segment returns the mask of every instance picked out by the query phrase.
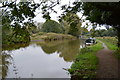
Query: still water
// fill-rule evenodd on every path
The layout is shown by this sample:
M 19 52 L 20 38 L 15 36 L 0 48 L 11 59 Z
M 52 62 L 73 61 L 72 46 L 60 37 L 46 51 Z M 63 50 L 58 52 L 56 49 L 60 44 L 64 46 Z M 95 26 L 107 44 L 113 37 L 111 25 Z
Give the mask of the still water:
M 68 73 L 67 69 L 69 69 L 72 64 L 72 63 L 75 59 L 76 55 L 77 55 L 82 44 L 80 40 L 67 40 L 63 41 L 56 41 L 46 42 L 42 41 L 32 42 L 29 44 L 23 47 L 18 47 L 19 46 L 18 44 L 16 49 L 12 46 L 8 49 L 10 50 L 4 50 L 2 53 L 3 57 L 2 61 L 3 67 L 3 71 L 2 76 L 5 78 L 70 78 L 70 74 Z M 13 48 L 15 49 L 12 49 Z

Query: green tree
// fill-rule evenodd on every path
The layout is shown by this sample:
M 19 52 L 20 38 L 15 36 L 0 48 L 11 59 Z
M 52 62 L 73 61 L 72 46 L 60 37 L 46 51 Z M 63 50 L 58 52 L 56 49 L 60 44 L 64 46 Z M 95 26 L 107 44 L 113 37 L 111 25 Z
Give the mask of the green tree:
M 68 12 L 66 15 L 61 17 L 61 21 L 59 22 L 64 23 L 63 26 L 64 24 L 65 33 L 70 34 L 74 36 L 79 36 L 80 35 L 80 31 L 81 23 L 79 17 L 74 13 Z
M 10 45 L 8 44 L 21 43 L 26 43 L 30 41 L 30 36 L 29 38 L 30 35 L 27 29 L 25 28 L 27 27 L 21 27 L 19 24 L 15 23 L 15 25 L 10 25 L 10 21 L 11 22 L 8 15 L 4 15 L 2 18 L 2 36 L 3 34 L 2 41 L 3 46 L 5 44 Z
M 31 23 L 34 21 L 30 20 L 35 16 L 34 12 L 38 5 L 37 4 L 33 5 L 32 3 L 28 2 L 21 2 L 18 4 L 17 5 L 16 0 L 13 2 L 8 2 L 6 1 L 2 3 L 2 7 L 1 6 L 0 8 L 2 8 L 2 11 L 3 11 L 0 17 L 2 18 L 2 35 L 4 35 L 2 39 L 3 42 L 1 43 L 6 44 L 21 43 L 25 42 L 25 43 L 30 41 L 30 37 L 28 29 L 27 29 L 25 20 L 28 19 L 27 23 L 28 22 Z
M 95 35 L 97 37 L 101 37 L 108 36 L 115 37 L 117 34 L 116 30 L 114 28 L 110 28 L 106 30 L 104 29 L 102 29 L 96 30 Z
M 119 10 L 120 8 L 120 2 L 82 2 L 79 0 L 75 0 L 77 1 L 73 2 L 73 6 L 72 7 L 68 5 L 64 5 L 63 4 L 62 9 L 65 10 L 63 15 L 67 12 L 71 12 L 75 13 L 80 12 L 85 16 L 86 16 L 86 19 L 91 21 L 92 23 L 96 23 L 101 25 L 106 24 L 106 25 L 110 25 L 116 29 L 117 31 L 118 42 L 118 46 L 120 46 L 120 22 L 119 18 L 120 20 L 120 14 L 119 16 L 120 12 Z
M 53 20 L 46 20 L 46 21 L 43 25 L 41 30 L 44 32 L 50 32 L 59 33 L 63 33 L 63 29 L 61 25 L 57 22 Z
M 76 2 L 74 5 L 76 5 L 71 9 L 76 8 L 78 8 L 74 10 L 78 11 L 78 9 L 84 10 L 83 11 L 83 15 L 85 15 L 89 21 L 90 20 L 93 24 L 95 22 L 99 24 L 105 24 L 113 26 L 117 31 L 118 42 L 118 46 L 120 46 L 120 23 L 119 18 L 120 20 L 120 14 L 119 16 L 120 12 L 119 10 L 120 8 L 120 3 L 119 2 L 117 3 L 110 2 L 108 3 L 104 3 L 90 2 L 92 3 L 83 2 L 82 4 L 80 2 Z M 77 7 L 77 5 L 78 4 L 82 7 Z

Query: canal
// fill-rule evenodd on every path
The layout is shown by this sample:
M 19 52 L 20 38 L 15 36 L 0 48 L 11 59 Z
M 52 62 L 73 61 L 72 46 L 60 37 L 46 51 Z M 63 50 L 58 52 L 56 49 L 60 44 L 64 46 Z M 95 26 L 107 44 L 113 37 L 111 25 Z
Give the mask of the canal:
M 3 57 L 2 61 L 3 69 L 2 74 L 3 78 L 70 78 L 70 73 L 66 70 L 69 69 L 75 59 L 76 56 L 80 50 L 83 46 L 83 44 L 81 40 L 63 40 L 59 41 L 46 41 L 48 42 L 42 41 L 31 42 L 30 44 L 24 45 L 26 44 L 18 45 L 10 46 L 10 47 L 2 51 L 2 55 Z

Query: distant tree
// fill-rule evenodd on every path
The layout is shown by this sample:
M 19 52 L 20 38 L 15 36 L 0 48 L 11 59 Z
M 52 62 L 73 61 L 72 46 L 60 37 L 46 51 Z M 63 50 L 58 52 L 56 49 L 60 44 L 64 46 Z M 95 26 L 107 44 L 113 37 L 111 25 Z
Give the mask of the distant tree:
M 57 22 L 53 20 L 46 20 L 46 21 L 42 26 L 41 30 L 44 32 L 50 32 L 59 33 L 63 33 L 63 30 L 61 25 Z
M 63 32 L 66 34 L 68 34 L 70 26 L 67 21 L 63 20 L 60 22 L 60 23 L 63 28 Z
M 63 23 L 64 23 L 65 34 L 66 33 L 70 34 L 74 36 L 79 36 L 80 35 L 80 31 L 81 23 L 79 18 L 76 14 L 69 12 L 71 13 L 68 12 L 64 17 L 63 15 L 59 21 Z
M 102 37 L 106 36 L 115 37 L 117 35 L 117 31 L 113 28 L 110 28 L 106 30 L 105 29 L 95 30 L 95 36 L 98 37 Z

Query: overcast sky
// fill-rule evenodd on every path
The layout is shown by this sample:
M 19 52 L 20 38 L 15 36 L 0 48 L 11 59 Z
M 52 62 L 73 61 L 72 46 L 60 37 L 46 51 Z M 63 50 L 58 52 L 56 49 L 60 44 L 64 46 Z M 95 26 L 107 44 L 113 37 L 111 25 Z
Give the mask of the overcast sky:
M 53 8 L 57 11 L 57 15 L 56 13 L 51 13 L 50 15 L 52 20 L 54 20 L 58 22 L 58 16 L 60 16 L 61 15 L 63 11 L 62 11 L 60 6 L 62 5 L 69 4 L 69 0 L 61 0 L 61 4 L 56 6 L 56 7 Z M 40 13 L 39 15 L 38 13 L 41 11 L 39 10 L 37 10 L 36 13 L 37 15 L 38 14 L 35 18 L 34 17 L 34 21 L 39 22 L 45 22 L 45 19 L 42 18 L 42 14 Z M 82 24 L 82 28 L 84 25 L 85 27 L 86 22 L 88 23 L 90 22 L 88 21 L 87 21 L 83 23 Z M 77 13 L 77 14 L 81 19 L 82 14 L 81 13 Z M 72 7 L 72 2 L 76 1 L 74 0 L 70 0 L 71 3 L 70 4 Z M 92 27 L 91 24 L 88 28 L 89 31 Z M 38 3 L 39 3 L 39 0 L 33 0 Z M 105 29 L 104 25 L 103 27 L 102 25 L 101 29 Z M 96 28 L 99 29 L 101 27 Z M 84 16 L 83 18 L 85 18 Z
M 56 7 L 52 8 L 56 11 L 57 11 L 57 14 L 52 12 L 50 15 L 52 20 L 58 21 L 58 16 L 60 16 L 63 11 L 59 9 L 61 9 L 61 7 L 60 6 L 62 5 L 69 4 L 69 0 L 61 0 L 61 1 L 60 5 L 54 6 Z M 40 22 L 45 22 L 45 19 L 42 18 L 42 14 L 38 14 L 34 19 L 35 21 Z M 74 0 L 70 0 L 70 1 L 72 5 L 72 2 L 76 1 Z M 33 0 L 38 3 L 39 3 L 39 0 Z M 36 14 L 40 12 L 40 10 L 35 11 L 38 12 Z

